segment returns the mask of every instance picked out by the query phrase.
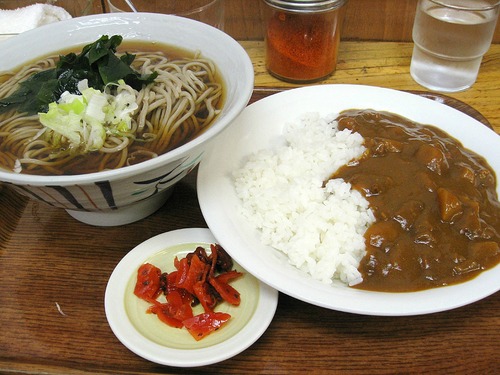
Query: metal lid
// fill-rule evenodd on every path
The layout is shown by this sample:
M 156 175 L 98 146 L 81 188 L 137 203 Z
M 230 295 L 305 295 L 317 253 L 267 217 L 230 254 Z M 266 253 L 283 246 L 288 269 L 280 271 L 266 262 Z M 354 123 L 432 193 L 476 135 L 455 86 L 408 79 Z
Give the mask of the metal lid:
M 322 11 L 331 10 L 339 8 L 345 4 L 349 0 L 264 0 L 267 4 L 273 7 L 289 11 L 306 12 Z

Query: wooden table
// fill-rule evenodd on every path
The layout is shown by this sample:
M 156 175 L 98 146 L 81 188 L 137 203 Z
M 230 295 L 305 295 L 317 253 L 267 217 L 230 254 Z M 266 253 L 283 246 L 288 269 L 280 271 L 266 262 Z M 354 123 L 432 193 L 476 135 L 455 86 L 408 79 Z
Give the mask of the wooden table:
M 360 42 L 346 41 L 341 43 L 336 72 L 327 79 L 315 84 L 354 84 L 371 85 L 401 90 L 427 90 L 415 82 L 410 76 L 409 69 L 413 47 L 413 43 L 393 42 Z M 469 90 L 445 95 L 461 101 L 469 105 L 486 117 L 496 132 L 500 134 L 500 44 L 493 44 L 490 49 L 484 57 L 476 83 Z M 280 81 L 268 74 L 265 68 L 264 43 L 260 41 L 246 41 L 241 43 L 248 52 L 254 63 L 256 87 L 281 88 L 292 88 L 298 86 Z
M 500 292 L 473 304 L 450 311 L 428 315 L 408 317 L 377 317 L 349 314 L 316 307 L 281 294 L 275 318 L 263 336 L 247 350 L 233 358 L 215 365 L 193 369 L 182 369 L 159 366 L 136 356 L 120 343 L 110 330 L 105 315 L 103 299 L 107 281 L 114 267 L 127 252 L 146 239 L 163 232 L 186 227 L 207 227 L 196 199 L 196 170 L 176 186 L 172 197 L 164 207 L 150 217 L 126 226 L 106 228 L 88 226 L 74 220 L 64 212 L 19 196 L 5 187 L 0 192 L 0 279 L 2 283 L 0 290 L 0 373 L 70 374 L 275 374 L 307 373 L 316 374 L 489 374 L 500 373 Z M 323 83 L 345 83 L 374 85 L 406 90 L 424 90 L 411 80 L 408 72 L 412 44 L 347 42 L 342 45 L 337 73 Z M 483 115 L 500 134 L 500 45 L 495 45 L 486 56 L 478 81 L 471 90 L 449 96 L 463 102 L 449 101 L 474 115 Z M 276 80 L 265 72 L 261 42 L 242 42 L 253 60 L 256 73 L 255 100 L 275 91 L 294 86 Z M 474 112 L 467 104 L 481 113 Z

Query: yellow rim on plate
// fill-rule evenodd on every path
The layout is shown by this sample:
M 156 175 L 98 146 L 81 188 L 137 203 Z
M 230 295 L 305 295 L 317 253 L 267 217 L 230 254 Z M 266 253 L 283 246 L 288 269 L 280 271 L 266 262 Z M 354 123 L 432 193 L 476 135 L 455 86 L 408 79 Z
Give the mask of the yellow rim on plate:
M 227 359 L 243 351 L 256 341 L 265 331 L 273 319 L 277 306 L 278 292 L 259 281 L 236 263 L 234 268 L 245 273 L 245 275 L 231 284 L 241 293 L 242 302 L 238 308 L 223 303 L 216 310 L 230 313 L 232 317 L 228 324 L 219 331 L 197 342 L 190 335 L 185 329 L 172 328 L 163 323 L 154 315 L 145 313 L 149 303 L 140 300 L 133 295 L 133 290 L 139 265 L 149 262 L 168 272 L 173 270 L 173 259 L 177 256 L 182 256 L 194 250 L 198 245 L 206 247 L 217 242 L 208 229 L 190 228 L 160 234 L 140 244 L 130 251 L 118 264 L 109 279 L 105 295 L 105 310 L 109 325 L 116 336 L 129 350 L 146 359 L 159 364 L 181 367 L 191 367 L 207 365 Z

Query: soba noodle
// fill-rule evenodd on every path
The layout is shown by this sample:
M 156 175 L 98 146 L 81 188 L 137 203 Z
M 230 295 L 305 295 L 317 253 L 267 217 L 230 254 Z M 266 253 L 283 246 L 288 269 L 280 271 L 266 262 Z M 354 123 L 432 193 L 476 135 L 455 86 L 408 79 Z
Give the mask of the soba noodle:
M 216 69 L 212 61 L 199 57 L 171 60 L 163 53 L 133 52 L 136 56 L 133 66 L 140 74 L 159 73 L 154 83 L 142 88 L 137 95 L 137 103 L 139 107 L 133 116 L 130 131 L 121 137 L 114 134 L 107 135 L 104 145 L 98 152 L 92 152 L 82 156 L 70 149 L 54 149 L 50 142 L 50 137 L 60 136 L 51 131 L 45 131 L 37 116 L 28 116 L 11 111 L 0 116 L 0 166 L 4 168 L 32 174 L 77 174 L 118 168 L 143 161 L 164 153 L 190 140 L 205 129 L 215 118 L 220 110 L 223 91 L 222 85 L 216 78 Z M 0 98 L 5 98 L 15 91 L 19 83 L 35 73 L 55 66 L 58 57 L 50 57 L 22 69 L 16 73 L 3 74 L 0 79 L 8 78 L 0 87 Z

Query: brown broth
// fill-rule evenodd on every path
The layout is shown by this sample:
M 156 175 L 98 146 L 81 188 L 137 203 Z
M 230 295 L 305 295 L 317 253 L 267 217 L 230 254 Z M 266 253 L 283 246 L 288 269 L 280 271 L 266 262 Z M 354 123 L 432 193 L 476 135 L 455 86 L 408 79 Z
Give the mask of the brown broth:
M 100 152 L 92 152 L 87 154 L 74 157 L 71 161 L 63 166 L 58 174 L 71 175 L 95 172 L 102 169 L 96 169 L 96 166 L 106 164 L 106 169 L 113 169 L 120 161 L 121 156 L 120 153 L 112 154 L 104 154 Z M 126 41 L 124 40 L 117 50 L 120 53 L 128 52 L 132 54 L 140 52 L 160 52 L 169 58 L 169 61 L 190 58 L 194 58 L 197 53 L 178 47 L 153 41 Z M 176 131 L 183 136 L 178 138 L 178 142 L 169 144 L 167 148 L 158 149 L 153 147 L 149 142 L 134 143 L 129 148 L 145 150 L 147 152 L 154 152 L 160 155 L 180 146 L 187 143 L 201 134 L 212 125 L 213 121 L 198 132 L 191 132 L 185 131 L 180 128 Z M 13 165 L 7 164 L 7 159 L 1 157 L 2 154 L 9 155 L 15 154 L 17 158 L 23 157 L 15 152 L 20 148 L 16 146 L 4 146 L 2 137 L 0 137 L 0 168 L 9 170 L 13 170 Z M 226 98 L 226 91 L 221 73 L 217 70 L 214 80 L 222 85 L 222 96 L 218 101 L 216 108 L 220 109 L 224 105 Z M 53 171 L 37 167 L 32 170 L 23 167 L 22 174 L 47 175 L 53 175 Z M 65 55 L 71 52 L 79 53 L 82 49 L 84 45 L 78 47 L 65 49 L 49 54 L 53 56 Z M 135 159 L 131 158 L 130 164 L 136 164 L 148 159 L 145 157 L 139 157 Z M 10 74 L 0 75 L 0 84 L 8 79 L 13 74 L 9 73 Z M 24 65 L 34 64 L 45 58 L 40 57 Z M 18 67 L 14 72 L 18 71 L 23 67 Z M 13 158 L 9 158 L 9 164 Z M 107 161 L 103 163 L 104 157 Z
M 465 148 L 456 140 L 436 127 L 418 124 L 393 114 L 368 110 L 349 110 L 341 113 L 338 119 L 340 129 L 348 128 L 361 134 L 364 138 L 367 151 L 358 162 L 342 168 L 333 175 L 349 182 L 367 198 L 377 220 L 369 227 L 365 234 L 367 254 L 361 261 L 359 269 L 363 277 L 363 282 L 355 287 L 367 290 L 397 292 L 407 292 L 460 283 L 472 279 L 484 270 L 496 266 L 500 261 L 500 204 L 497 197 L 495 173 L 483 158 Z

